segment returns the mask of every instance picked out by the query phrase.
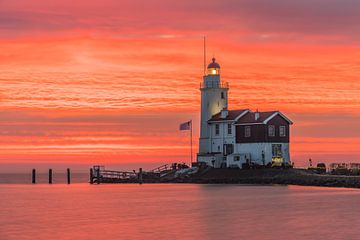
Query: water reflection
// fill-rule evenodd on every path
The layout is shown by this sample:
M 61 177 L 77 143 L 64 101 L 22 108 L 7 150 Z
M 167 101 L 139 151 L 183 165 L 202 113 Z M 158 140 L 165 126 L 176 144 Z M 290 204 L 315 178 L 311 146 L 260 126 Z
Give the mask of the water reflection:
M 50 186 L 45 184 L 32 185 L 2 184 L 0 190 L 0 207 L 1 211 L 0 220 L 1 239 L 7 240 L 20 239 L 87 239 L 206 239 L 342 239 L 357 239 L 360 231 L 356 226 L 360 223 L 357 216 L 359 210 L 360 190 L 348 189 L 288 186 L 216 185 L 165 184 L 123 185 L 54 184 Z

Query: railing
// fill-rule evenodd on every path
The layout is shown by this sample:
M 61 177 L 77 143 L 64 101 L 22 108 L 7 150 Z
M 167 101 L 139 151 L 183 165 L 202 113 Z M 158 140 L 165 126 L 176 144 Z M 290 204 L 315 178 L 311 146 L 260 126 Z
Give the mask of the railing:
M 105 170 L 101 170 L 100 172 L 100 176 L 103 178 L 121 179 L 126 179 L 137 178 L 137 174 L 134 172 L 116 171 Z
M 200 83 L 200 89 L 213 88 L 229 88 L 229 86 L 228 82 L 215 82 L 209 81 L 211 82 L 204 83 Z
M 360 175 L 360 163 L 331 163 L 329 167 L 330 173 L 334 174 L 343 175 Z
M 104 166 L 102 166 L 96 165 L 98 166 L 94 166 L 92 171 L 91 171 L 93 180 L 99 180 L 99 178 L 104 179 L 104 178 L 109 179 L 130 179 L 137 178 L 138 175 L 137 174 L 135 171 L 131 172 L 123 171 L 119 171 L 105 170 Z
M 154 169 L 153 168 L 150 172 L 156 173 L 160 173 L 164 171 L 170 170 L 173 168 L 168 164 L 164 164 L 166 165 L 163 165 Z

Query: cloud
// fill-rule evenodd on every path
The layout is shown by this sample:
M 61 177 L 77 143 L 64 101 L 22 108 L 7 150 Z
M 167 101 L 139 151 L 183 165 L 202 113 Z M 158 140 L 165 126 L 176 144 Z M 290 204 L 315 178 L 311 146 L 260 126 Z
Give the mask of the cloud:
M 35 33 L 50 34 L 59 31 L 81 30 L 100 33 L 109 32 L 113 34 L 119 34 L 131 36 L 137 36 L 156 35 L 166 37 L 177 35 L 213 33 L 221 34 L 249 41 L 268 41 L 301 40 L 309 36 L 314 40 L 329 42 L 334 41 L 347 41 L 352 43 L 358 40 L 360 31 L 357 24 L 360 20 L 360 2 L 355 0 L 256 0 L 192 1 L 188 0 L 178 1 L 161 0 L 147 1 L 117 1 L 113 0 L 103 1 L 80 1 L 76 4 L 69 0 L 61 1 L 15 1 L 5 0 L 0 15 L 0 36 L 5 37 L 9 34 L 30 36 Z
M 42 30 L 60 30 L 68 28 L 72 26 L 75 27 L 81 25 L 77 23 L 77 19 L 72 16 L 68 14 L 49 13 L 39 12 L 15 11 L 2 11 L 0 14 L 0 23 L 1 29 L 7 29 L 30 30 L 35 30 L 33 29 Z
M 249 28 L 254 28 L 255 31 L 276 32 L 289 32 L 314 33 L 316 34 L 333 32 L 337 33 L 345 32 L 349 33 L 349 29 L 355 30 L 359 33 L 359 28 L 355 25 L 360 19 L 359 13 L 360 7 L 360 2 L 355 0 L 294 0 L 290 1 L 284 0 L 245 0 L 237 1 L 231 0 L 217 5 L 217 9 L 232 16 L 237 15 L 238 19 L 247 23 Z
M 98 1 L 40 0 L 2 0 L 0 12 L 0 140 L 0 162 L 19 161 L 46 161 L 51 162 L 55 159 L 71 162 L 102 162 L 105 155 L 114 162 L 131 161 L 182 161 L 188 154 L 188 135 L 177 132 L 178 123 L 192 118 L 198 124 L 199 94 L 198 84 L 201 80 L 202 68 L 202 42 L 199 36 L 203 34 L 209 35 L 209 53 L 216 53 L 222 68 L 222 79 L 231 83 L 229 107 L 268 110 L 279 109 L 287 114 L 296 123 L 293 127 L 294 140 L 292 149 L 295 159 L 306 159 L 306 150 L 325 159 L 327 150 L 331 149 L 334 156 L 340 156 L 348 140 L 353 142 L 345 148 L 352 152 L 352 159 L 357 155 L 359 107 L 359 65 L 358 28 L 360 3 L 356 1 L 322 0 L 241 0 L 175 1 L 155 0 L 151 1 L 109 0 Z M 175 151 L 169 151 L 168 146 L 177 146 Z M 340 43 L 344 46 L 335 46 L 328 43 Z M 194 129 L 194 140 L 199 130 Z

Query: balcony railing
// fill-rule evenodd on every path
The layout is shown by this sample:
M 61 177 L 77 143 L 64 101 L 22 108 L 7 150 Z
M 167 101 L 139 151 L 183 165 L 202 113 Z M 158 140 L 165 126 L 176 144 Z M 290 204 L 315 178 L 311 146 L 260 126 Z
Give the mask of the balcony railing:
M 211 88 L 224 88 L 228 89 L 229 87 L 229 86 L 228 82 L 208 82 L 206 83 L 200 83 L 200 89 Z

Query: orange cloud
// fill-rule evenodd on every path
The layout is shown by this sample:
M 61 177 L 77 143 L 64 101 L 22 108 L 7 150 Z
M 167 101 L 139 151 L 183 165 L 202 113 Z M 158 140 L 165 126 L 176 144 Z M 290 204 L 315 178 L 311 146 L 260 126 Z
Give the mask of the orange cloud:
M 208 56 L 214 53 L 222 67 L 222 80 L 230 83 L 230 108 L 247 108 L 263 110 L 282 110 L 295 122 L 292 131 L 292 158 L 304 166 L 309 157 L 323 161 L 355 161 L 359 154 L 360 84 L 359 80 L 360 46 L 355 43 L 357 33 L 335 27 L 330 31 L 324 31 L 314 34 L 314 28 L 321 27 L 321 22 L 309 29 L 305 29 L 306 19 L 298 18 L 295 22 L 280 24 L 287 16 L 271 19 L 272 14 L 276 9 L 269 6 L 264 9 L 272 10 L 259 16 L 252 8 L 262 1 L 240 1 L 234 9 L 242 9 L 244 14 L 239 17 L 227 6 L 210 1 L 205 8 L 194 6 L 186 1 L 173 6 L 156 1 L 154 13 L 145 10 L 147 5 L 139 8 L 134 16 L 131 11 L 135 3 L 126 2 L 121 7 L 130 11 L 123 15 L 117 12 L 119 7 L 117 1 L 70 4 L 66 1 L 26 1 L 4 1 L 0 21 L 0 163 L 49 163 L 104 164 L 147 163 L 151 164 L 176 161 L 185 161 L 189 160 L 188 135 L 178 132 L 178 124 L 189 119 L 194 119 L 194 143 L 197 143 L 200 96 L 199 87 L 203 72 L 202 37 L 205 31 L 208 36 Z M 306 12 L 309 3 L 297 3 L 300 8 L 299 16 L 313 16 Z M 250 19 L 243 24 L 244 17 L 255 16 L 271 21 L 260 23 Z M 293 8 L 291 4 L 282 2 L 285 13 L 291 13 Z M 327 11 L 316 18 L 329 20 Z M 295 34 L 288 29 L 290 23 L 297 29 Z M 114 7 L 101 11 L 97 10 L 107 5 Z M 350 20 L 345 18 L 340 25 L 344 25 Z M 98 15 L 91 15 L 95 9 Z

